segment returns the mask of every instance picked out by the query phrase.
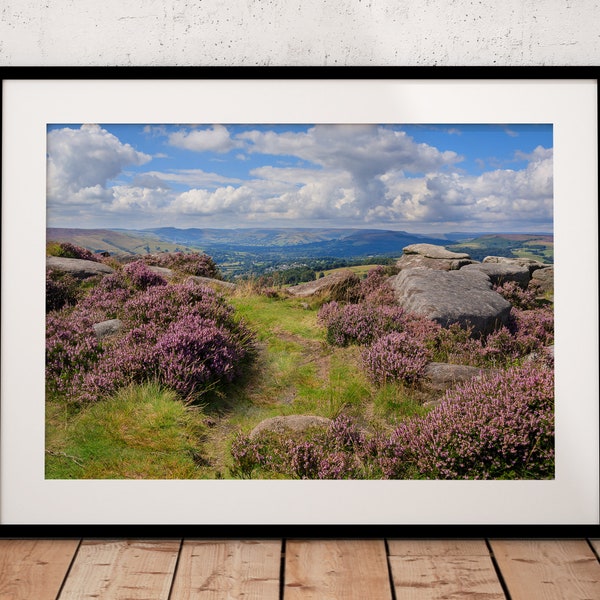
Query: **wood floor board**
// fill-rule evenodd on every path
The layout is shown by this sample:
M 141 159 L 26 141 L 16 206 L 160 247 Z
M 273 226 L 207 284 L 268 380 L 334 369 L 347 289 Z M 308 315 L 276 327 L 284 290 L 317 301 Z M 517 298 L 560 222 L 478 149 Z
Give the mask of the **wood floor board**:
M 308 599 L 321 600 L 392 600 L 385 544 L 383 540 L 308 540 L 292 541 L 286 543 L 284 600 L 304 600 Z
M 489 551 L 485 541 L 481 539 L 473 540 L 444 540 L 398 539 L 388 539 L 389 556 L 437 556 L 441 557 L 448 556 L 489 556 Z
M 232 600 L 240 598 L 247 600 L 278 600 L 281 563 L 282 541 L 204 541 L 184 540 L 170 600 Z
M 58 599 L 61 600 L 168 600 L 180 547 L 180 540 L 169 540 L 151 541 L 129 540 L 102 541 L 84 540 L 79 548 L 67 580 Z
M 600 599 L 600 563 L 592 550 L 585 540 L 491 540 L 490 545 L 512 600 L 591 600 Z
M 66 577 L 74 556 L 79 545 L 79 540 L 0 540 L 0 599 L 5 600 L 55 600 Z
M 457 599 L 467 597 L 473 600 L 505 600 L 505 595 L 499 581 L 487 546 L 484 540 L 388 540 L 389 560 L 394 588 L 397 600 L 436 600 Z
M 408 539 L 370 540 L 191 540 L 0 540 L 0 600 L 241 600 L 461 600 L 600 600 L 600 540 L 412 540 Z

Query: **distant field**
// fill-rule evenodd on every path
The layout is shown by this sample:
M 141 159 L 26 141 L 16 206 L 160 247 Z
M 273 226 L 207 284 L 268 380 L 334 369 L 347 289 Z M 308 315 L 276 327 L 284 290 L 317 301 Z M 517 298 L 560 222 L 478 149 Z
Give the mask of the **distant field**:
M 472 239 L 468 239 L 445 246 L 451 251 L 468 253 L 473 259 L 481 261 L 487 256 L 496 256 L 528 258 L 548 263 L 553 263 L 553 236 L 549 235 L 521 234 L 495 234 L 480 236 Z

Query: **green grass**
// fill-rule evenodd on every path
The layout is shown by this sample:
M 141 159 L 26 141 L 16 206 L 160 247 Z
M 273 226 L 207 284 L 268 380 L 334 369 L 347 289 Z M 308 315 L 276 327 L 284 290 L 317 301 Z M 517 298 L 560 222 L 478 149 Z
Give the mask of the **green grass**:
M 248 291 L 231 295 L 228 300 L 234 307 L 238 316 L 256 333 L 257 347 L 256 358 L 240 381 L 224 386 L 203 398 L 203 409 L 184 404 L 173 392 L 152 384 L 128 387 L 114 396 L 77 410 L 57 398 L 48 399 L 46 419 L 46 477 L 53 479 L 89 478 L 166 479 L 218 478 L 231 476 L 230 443 L 238 431 L 248 432 L 262 420 L 278 415 L 309 414 L 334 418 L 343 412 L 357 419 L 366 426 L 379 430 L 391 427 L 401 419 L 421 413 L 423 409 L 402 386 L 375 387 L 367 379 L 361 366 L 360 348 L 353 346 L 342 348 L 333 347 L 326 343 L 324 330 L 317 321 L 318 308 L 296 298 L 266 297 Z
M 185 406 L 172 391 L 163 389 L 153 384 L 124 388 L 113 397 L 84 408 L 72 416 L 62 402 L 48 402 L 46 412 L 46 478 L 59 479 L 83 478 L 172 479 L 187 479 L 201 476 L 204 462 L 202 443 L 206 428 L 203 422 L 204 416 L 200 409 Z

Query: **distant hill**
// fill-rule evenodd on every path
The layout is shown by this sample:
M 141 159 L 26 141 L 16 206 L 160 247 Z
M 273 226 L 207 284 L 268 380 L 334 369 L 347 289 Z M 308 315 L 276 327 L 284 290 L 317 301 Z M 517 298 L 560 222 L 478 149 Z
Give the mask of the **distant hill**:
M 400 255 L 404 246 L 418 242 L 444 244 L 446 240 L 399 231 L 348 229 L 322 228 L 258 228 L 236 229 L 182 229 L 167 227 L 143 230 L 84 229 L 48 228 L 46 237 L 50 241 L 67 241 L 89 249 L 95 252 L 104 251 L 117 254 L 141 254 L 153 252 L 201 250 L 210 253 L 242 253 L 271 258 L 276 256 L 288 260 L 303 257 L 310 258 L 326 256 L 343 257 L 364 257 L 378 255 Z
M 243 272 L 249 265 L 300 261 L 328 257 L 344 259 L 359 259 L 373 257 L 398 257 L 405 246 L 416 243 L 429 243 L 444 246 L 450 250 L 467 253 L 475 260 L 480 260 L 489 255 L 532 258 L 549 263 L 553 263 L 553 236 L 549 234 L 482 234 L 452 233 L 427 236 L 400 231 L 371 229 L 329 228 L 261 228 L 219 229 L 197 228 L 183 229 L 166 227 L 141 230 L 47 228 L 47 241 L 67 241 L 96 252 L 108 252 L 119 255 L 131 255 L 171 251 L 203 251 L 211 255 L 220 264 L 237 264 Z

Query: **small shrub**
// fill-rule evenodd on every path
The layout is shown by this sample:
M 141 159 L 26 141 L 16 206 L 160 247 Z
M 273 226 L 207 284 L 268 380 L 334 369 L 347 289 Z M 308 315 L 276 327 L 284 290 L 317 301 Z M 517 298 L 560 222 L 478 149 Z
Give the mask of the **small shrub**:
M 504 284 L 495 286 L 493 289 L 500 294 L 516 308 L 526 310 L 536 308 L 538 304 L 535 291 L 530 289 L 523 289 L 517 282 L 505 282 Z
M 395 302 L 395 295 L 392 289 L 386 282 L 389 276 L 389 269 L 380 265 L 368 271 L 365 279 L 361 281 L 360 288 L 360 297 L 362 302 L 373 305 L 393 305 Z
M 408 313 L 398 306 L 374 305 L 366 303 L 350 304 L 340 304 L 336 302 L 331 302 L 323 305 L 318 314 L 318 321 L 327 328 L 326 337 L 328 342 L 337 346 L 346 346 L 350 344 L 366 345 L 386 334 L 392 332 L 406 332 L 420 342 L 427 346 L 432 345 L 439 329 L 438 325 L 418 315 Z
M 202 253 L 196 253 L 171 252 L 167 253 L 143 255 L 142 259 L 147 265 L 169 268 L 180 273 L 189 275 L 205 277 L 216 279 L 222 278 L 218 268 L 210 256 Z
M 46 313 L 59 310 L 66 307 L 74 306 L 79 300 L 82 294 L 78 281 L 71 275 L 67 273 L 59 273 L 48 269 L 46 272 Z
M 135 292 L 129 285 L 122 273 L 118 272 L 103 277 L 100 281 L 79 304 L 79 309 L 95 315 L 96 322 L 117 318 L 121 313 L 123 306 L 128 299 L 132 297 Z
M 82 247 L 66 242 L 60 242 L 56 243 L 49 243 L 47 246 L 47 251 L 48 255 L 67 258 L 73 258 L 100 262 L 99 257 L 90 251 Z
M 392 332 L 382 337 L 376 341 L 363 352 L 363 364 L 369 378 L 378 385 L 383 385 L 388 382 L 401 381 L 408 383 L 413 383 L 421 377 L 427 364 L 430 360 L 430 354 L 420 341 L 406 332 Z
M 166 281 L 163 277 L 149 269 L 147 265 L 142 260 L 138 260 L 127 264 L 123 267 L 123 271 L 131 286 L 136 290 L 141 290 L 143 291 L 153 286 L 159 286 L 166 285 Z

